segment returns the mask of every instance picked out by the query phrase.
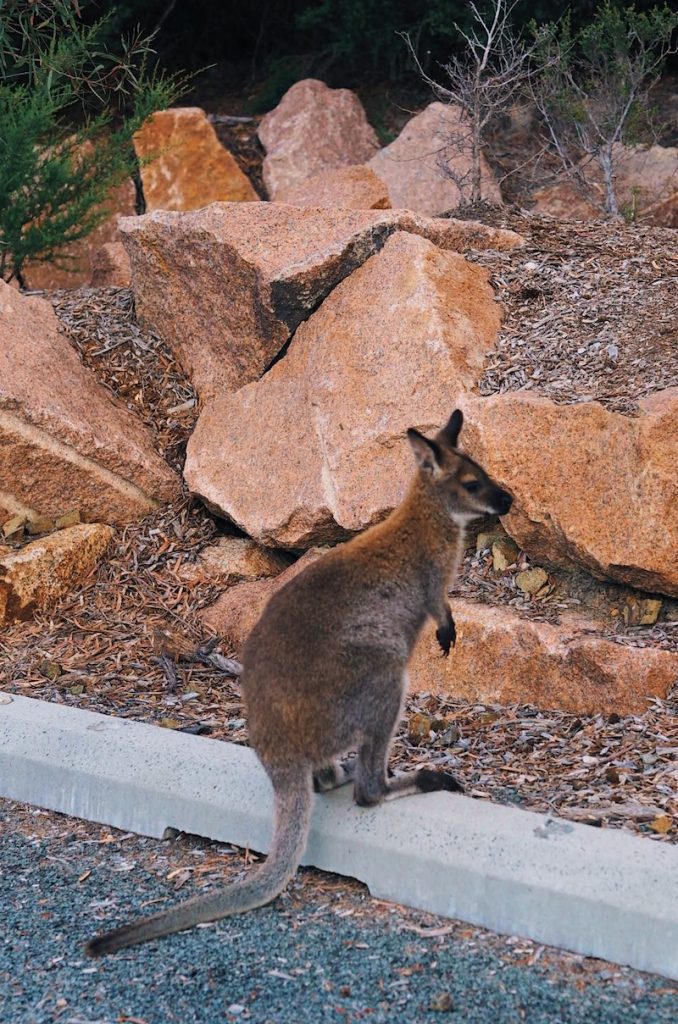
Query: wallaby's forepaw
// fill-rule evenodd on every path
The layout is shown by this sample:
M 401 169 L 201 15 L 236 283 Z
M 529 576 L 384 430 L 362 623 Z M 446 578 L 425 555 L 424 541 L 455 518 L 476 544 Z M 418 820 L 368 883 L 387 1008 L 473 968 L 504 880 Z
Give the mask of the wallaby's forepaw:
M 442 650 L 444 657 L 448 657 L 450 652 L 450 648 L 456 644 L 456 628 L 453 618 L 450 616 L 444 626 L 438 628 L 436 632 L 436 638 Z
M 460 781 L 451 773 L 444 771 L 438 771 L 430 769 L 421 769 L 416 772 L 416 784 L 418 789 L 422 792 L 431 792 L 443 790 L 454 792 L 464 792 L 464 787 Z

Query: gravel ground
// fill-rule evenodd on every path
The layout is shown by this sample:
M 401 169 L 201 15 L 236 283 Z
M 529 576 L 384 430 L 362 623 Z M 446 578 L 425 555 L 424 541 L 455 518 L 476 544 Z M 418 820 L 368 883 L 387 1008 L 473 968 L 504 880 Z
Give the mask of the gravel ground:
M 659 1024 L 677 1020 L 678 987 L 669 981 L 484 931 L 376 901 L 357 883 L 309 870 L 303 871 L 275 904 L 235 920 L 201 928 L 99 961 L 88 961 L 81 953 L 82 942 L 95 930 L 129 917 L 129 909 L 183 899 L 193 890 L 218 882 L 244 868 L 241 853 L 187 836 L 170 842 L 145 839 L 7 802 L 0 802 L 0 900 L 4 911 L 0 953 L 0 1013 L 3 1024 L 160 1024 L 250 1020 L 259 1024 L 318 1024 L 325 1021 L 422 1022 L 452 1019 L 471 1024 L 625 1024 Z

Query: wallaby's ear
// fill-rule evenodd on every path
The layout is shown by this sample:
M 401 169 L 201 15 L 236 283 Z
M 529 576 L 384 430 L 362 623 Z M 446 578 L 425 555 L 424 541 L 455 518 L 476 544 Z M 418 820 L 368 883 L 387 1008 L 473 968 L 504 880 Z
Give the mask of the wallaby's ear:
M 451 416 L 447 424 L 441 429 L 441 434 L 451 447 L 456 447 L 459 434 L 463 424 L 463 414 L 461 410 L 456 409 Z
M 436 475 L 441 472 L 441 455 L 440 450 L 436 442 L 427 438 L 414 428 L 410 428 L 407 432 L 407 436 L 416 458 L 417 462 L 421 469 L 434 475 Z

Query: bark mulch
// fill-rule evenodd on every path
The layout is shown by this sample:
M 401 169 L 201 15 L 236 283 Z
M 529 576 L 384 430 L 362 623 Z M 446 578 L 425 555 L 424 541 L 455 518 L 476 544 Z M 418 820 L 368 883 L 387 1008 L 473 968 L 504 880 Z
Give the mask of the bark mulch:
M 529 390 L 563 404 L 597 400 L 612 411 L 635 414 L 640 399 L 656 391 L 678 386 L 678 244 L 675 230 L 597 222 L 564 223 L 545 217 L 498 213 L 493 219 L 522 233 L 528 241 L 524 249 L 507 253 L 479 253 L 473 258 L 491 271 L 492 282 L 506 311 L 498 346 L 489 357 L 477 390 L 483 395 Z

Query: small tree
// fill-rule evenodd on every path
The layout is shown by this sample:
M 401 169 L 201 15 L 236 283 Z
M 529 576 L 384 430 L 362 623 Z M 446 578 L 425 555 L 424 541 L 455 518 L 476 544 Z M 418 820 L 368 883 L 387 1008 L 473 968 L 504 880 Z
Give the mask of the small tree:
M 185 85 L 184 77 L 165 77 L 149 66 L 152 38 L 138 33 L 122 41 L 117 55 L 104 46 L 107 17 L 88 27 L 82 25 L 77 0 L 5 0 L 0 9 L 0 210 L 0 278 L 24 283 L 22 270 L 26 261 L 51 262 L 67 268 L 72 258 L 63 249 L 88 235 L 108 214 L 103 204 L 112 189 L 137 170 L 131 137 L 151 112 L 170 105 Z
M 641 128 L 650 126 L 649 93 L 658 80 L 667 55 L 677 52 L 674 40 L 678 16 L 665 6 L 642 13 L 631 7 L 623 9 L 609 0 L 605 0 L 592 21 L 573 35 L 568 16 L 559 23 L 535 28 L 536 54 L 542 71 L 532 79 L 532 95 L 542 118 L 547 144 L 557 155 L 568 178 L 612 219 L 620 216 L 614 175 L 623 143 L 638 142 Z M 589 167 L 592 163 L 598 167 L 604 186 L 604 203 L 599 202 L 593 188 Z
M 487 13 L 483 13 L 472 1 L 468 6 L 474 22 L 468 30 L 455 26 L 465 45 L 462 53 L 449 61 L 443 69 L 447 77 L 447 85 L 441 85 L 424 71 L 409 37 L 405 38 L 422 77 L 440 100 L 455 106 L 459 109 L 458 125 L 446 133 L 440 156 L 445 170 L 458 187 L 463 201 L 476 203 L 482 199 L 481 158 L 488 130 L 524 89 L 530 74 L 531 47 L 511 29 L 511 15 L 519 0 L 492 0 Z M 468 172 L 459 172 L 444 157 L 451 151 L 465 151 L 470 153 L 471 165 Z

